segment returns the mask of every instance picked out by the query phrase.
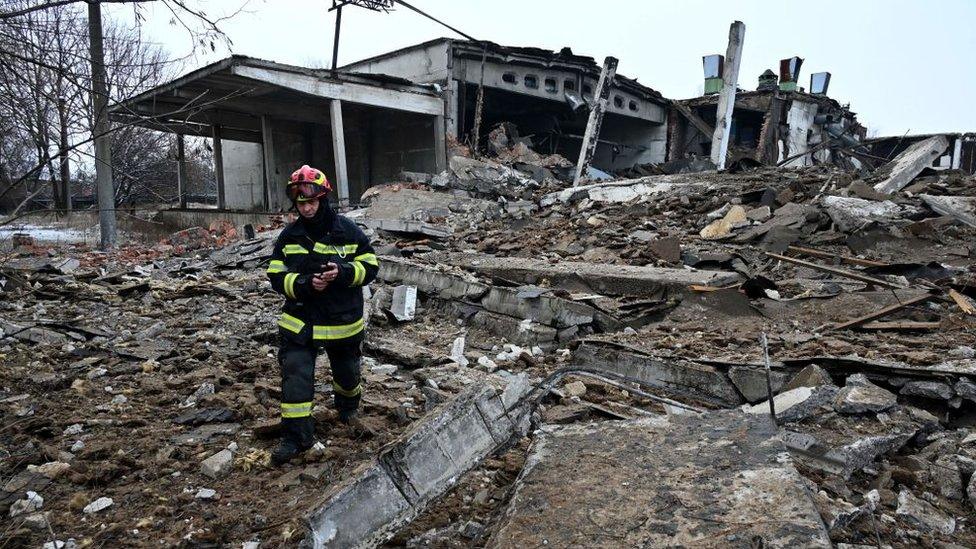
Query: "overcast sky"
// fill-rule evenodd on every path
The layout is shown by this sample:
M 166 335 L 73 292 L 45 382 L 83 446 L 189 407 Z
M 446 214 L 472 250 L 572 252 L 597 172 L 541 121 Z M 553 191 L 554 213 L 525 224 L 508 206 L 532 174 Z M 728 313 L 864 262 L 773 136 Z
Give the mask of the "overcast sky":
M 976 0 L 909 1 L 905 0 L 821 0 L 817 1 L 701 0 L 662 1 L 640 0 L 411 0 L 412 4 L 472 36 L 505 45 L 541 47 L 556 50 L 564 46 L 601 61 L 607 54 L 619 57 L 619 72 L 676 99 L 700 95 L 703 86 L 702 55 L 725 52 L 730 22 L 738 19 L 747 25 L 739 87 L 755 90 L 758 75 L 768 68 L 777 71 L 779 59 L 797 55 L 805 59 L 799 83 L 808 88 L 810 73 L 824 71 L 833 73 L 829 95 L 852 108 L 873 135 L 976 131 L 976 107 L 970 99 L 976 86 L 973 56 L 976 51 Z M 244 12 L 220 25 L 233 42 L 232 52 L 291 64 L 324 67 L 331 64 L 334 14 L 327 11 L 332 0 L 249 0 Z M 441 36 L 454 36 L 450 31 L 401 6 L 387 15 L 349 6 L 343 10 L 339 63 L 343 64 Z M 190 50 L 187 34 L 168 23 L 171 17 L 156 6 L 146 9 L 145 34 L 177 56 Z M 212 16 L 237 10 L 243 0 L 212 0 L 201 2 Z M 193 63 L 198 66 L 215 61 L 231 53 L 225 49 L 197 56 Z M 123 19 L 132 8 L 111 7 L 105 11 Z

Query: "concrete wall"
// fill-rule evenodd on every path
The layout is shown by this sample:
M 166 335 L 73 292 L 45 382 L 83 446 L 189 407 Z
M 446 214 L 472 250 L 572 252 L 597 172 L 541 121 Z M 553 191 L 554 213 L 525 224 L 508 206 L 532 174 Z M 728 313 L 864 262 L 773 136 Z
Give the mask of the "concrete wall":
M 786 142 L 781 144 L 781 156 L 780 160 L 809 150 L 809 132 L 813 129 L 815 116 L 819 108 L 817 104 L 798 101 L 793 101 L 787 115 L 787 123 L 790 131 L 786 137 Z M 784 165 L 788 167 L 799 167 L 812 165 L 813 161 L 810 155 L 805 155 Z
M 667 126 L 663 124 L 655 124 L 642 120 L 611 115 L 607 115 L 601 127 L 600 139 L 634 146 L 634 148 L 622 147 L 614 158 L 610 145 L 602 143 L 598 146 L 593 159 L 593 165 L 602 169 L 621 169 L 638 164 L 661 163 L 665 161 L 667 146 Z
M 226 207 L 231 210 L 263 210 L 263 156 L 261 144 L 226 140 L 222 140 L 223 150 L 223 168 L 225 184 Z
M 356 63 L 343 67 L 345 71 L 397 76 L 416 82 L 445 82 L 450 75 L 449 42 L 445 41 L 432 44 L 424 48 L 405 52 L 380 59 Z
M 370 184 L 379 184 L 395 180 L 398 173 L 403 170 L 430 173 L 436 173 L 434 142 L 434 119 L 430 117 L 405 113 L 392 113 L 382 117 L 374 116 L 372 124 L 372 152 L 370 160 Z

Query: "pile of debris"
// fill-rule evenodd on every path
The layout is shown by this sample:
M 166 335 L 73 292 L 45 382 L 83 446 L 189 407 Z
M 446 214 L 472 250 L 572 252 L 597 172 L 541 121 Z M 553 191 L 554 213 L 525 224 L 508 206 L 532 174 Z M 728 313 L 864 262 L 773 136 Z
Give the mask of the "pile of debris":
M 5 536 L 26 545 L 285 545 L 510 546 L 515 544 L 600 545 L 975 545 L 970 519 L 976 500 L 976 248 L 976 181 L 959 173 L 925 168 L 940 143 L 918 144 L 872 175 L 826 167 L 653 175 L 570 186 L 567 160 L 537 155 L 513 128 L 501 126 L 488 138 L 493 159 L 455 156 L 443 174 L 404 174 L 404 183 L 371 189 L 351 216 L 371 234 L 381 259 L 380 278 L 366 290 L 369 314 L 363 418 L 368 432 L 356 432 L 335 423 L 327 364 L 317 374 L 316 414 L 320 442 L 299 464 L 271 470 L 267 460 L 277 429 L 278 383 L 274 319 L 280 302 L 263 275 L 277 230 L 230 242 L 227 227 L 166 246 L 108 255 L 76 249 L 28 250 L 0 265 L 0 371 L 2 511 L 12 518 Z M 667 444 L 670 452 L 646 451 Z

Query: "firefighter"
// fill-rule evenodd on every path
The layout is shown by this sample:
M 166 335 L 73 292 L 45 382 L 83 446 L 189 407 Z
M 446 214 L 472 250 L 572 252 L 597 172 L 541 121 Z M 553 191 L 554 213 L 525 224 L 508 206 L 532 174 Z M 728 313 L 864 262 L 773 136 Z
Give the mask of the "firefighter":
M 364 337 L 363 287 L 374 279 L 378 271 L 378 260 L 367 237 L 353 222 L 332 210 L 327 195 L 332 187 L 322 171 L 304 165 L 291 175 L 286 187 L 287 195 L 299 213 L 298 219 L 285 227 L 276 241 L 267 272 L 274 290 L 286 298 L 278 323 L 280 344 L 278 355 L 282 378 L 281 395 L 282 439 L 272 455 L 272 461 L 276 466 L 287 462 L 314 444 L 314 422 L 312 416 L 315 362 L 320 352 L 324 351 L 328 357 L 333 377 L 334 402 L 340 422 L 354 425 L 362 392 L 360 373 L 361 347 Z

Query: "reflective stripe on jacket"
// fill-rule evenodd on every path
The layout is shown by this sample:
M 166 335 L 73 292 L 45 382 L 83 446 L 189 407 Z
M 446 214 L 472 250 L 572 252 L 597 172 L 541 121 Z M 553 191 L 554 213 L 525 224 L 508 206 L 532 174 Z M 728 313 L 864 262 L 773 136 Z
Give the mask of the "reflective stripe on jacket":
M 340 215 L 336 215 L 333 229 L 320 240 L 314 240 L 297 220 L 284 228 L 275 244 L 271 259 L 266 271 L 274 290 L 286 298 L 278 326 L 300 338 L 310 338 L 316 341 L 340 340 L 358 335 L 364 329 L 362 287 L 375 280 L 379 267 L 378 259 L 367 237 L 355 223 Z M 339 274 L 323 292 L 316 292 L 311 284 L 311 278 L 331 261 L 339 266 Z

